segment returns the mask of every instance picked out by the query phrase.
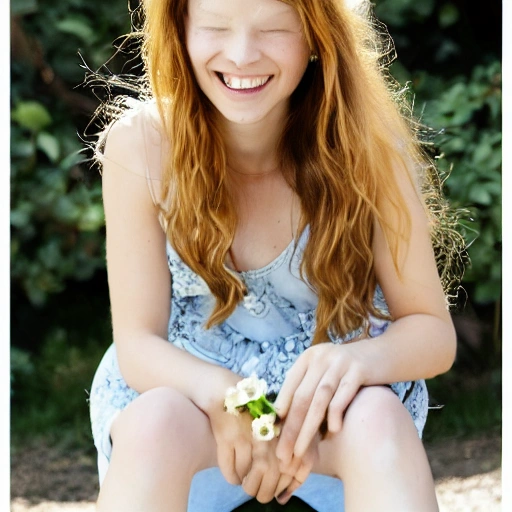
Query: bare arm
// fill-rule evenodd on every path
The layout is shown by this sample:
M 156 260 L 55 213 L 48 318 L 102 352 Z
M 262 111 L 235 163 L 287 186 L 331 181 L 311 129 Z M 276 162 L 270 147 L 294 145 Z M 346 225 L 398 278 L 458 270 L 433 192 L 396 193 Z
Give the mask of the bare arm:
M 107 234 L 107 266 L 112 316 L 113 334 L 121 371 L 128 385 L 140 392 L 159 386 L 168 386 L 176 389 L 189 398 L 204 411 L 221 406 L 223 394 L 228 386 L 239 380 L 238 376 L 223 368 L 203 361 L 175 347 L 167 341 L 167 328 L 170 311 L 170 289 L 171 279 L 167 263 L 165 247 L 165 235 L 158 220 L 157 213 L 149 192 L 145 176 L 145 167 L 148 163 L 145 156 L 144 138 L 140 132 L 140 115 L 121 120 L 110 131 L 106 145 L 103 172 L 103 195 Z
M 343 413 L 361 386 L 375 385 L 433 377 L 448 370 L 453 363 L 456 346 L 455 331 L 445 303 L 444 295 L 437 271 L 429 234 L 428 221 L 414 187 L 406 175 L 400 179 L 400 188 L 411 217 L 411 235 L 409 241 L 402 241 L 399 250 L 400 275 L 396 271 L 390 251 L 380 226 L 376 221 L 373 248 L 376 274 L 395 321 L 381 336 L 343 345 L 324 343 L 310 348 L 303 353 L 289 372 L 276 403 L 280 414 L 286 419 L 278 446 L 278 456 L 286 463 L 293 454 L 300 457 L 305 453 L 326 413 L 330 432 L 338 432 L 342 426 Z M 399 226 L 390 205 L 382 204 L 385 220 L 393 226 Z
M 454 361 L 456 348 L 456 334 L 446 303 L 445 297 L 438 274 L 430 238 L 428 221 L 422 206 L 412 185 L 406 177 L 402 177 L 400 184 L 403 195 L 411 216 L 411 237 L 408 245 L 402 243 L 399 254 L 400 277 L 396 271 L 382 229 L 376 221 L 373 247 L 376 274 L 394 320 L 385 333 L 375 339 L 364 340 L 360 348 L 368 347 L 368 355 L 375 361 L 365 379 L 366 385 L 433 377 L 449 370 Z M 388 221 L 395 225 L 390 209 L 386 209 L 389 213 Z

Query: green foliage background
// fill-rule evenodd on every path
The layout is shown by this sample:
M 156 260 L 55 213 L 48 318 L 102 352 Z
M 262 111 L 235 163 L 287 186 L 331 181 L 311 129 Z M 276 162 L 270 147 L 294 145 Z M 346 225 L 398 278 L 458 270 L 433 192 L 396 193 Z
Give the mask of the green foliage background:
M 114 51 L 113 42 L 131 28 L 127 0 L 104 2 L 89 0 L 11 0 L 12 53 L 11 140 L 11 303 L 12 317 L 11 364 L 13 441 L 40 433 L 68 433 L 72 442 L 91 443 L 86 399 L 95 367 L 111 341 L 108 297 L 104 261 L 104 226 L 99 173 L 87 163 L 90 156 L 83 139 L 95 131 L 87 125 L 98 102 L 93 90 L 83 85 L 85 74 L 82 58 L 94 70 L 108 62 L 110 72 L 137 71 L 136 63 L 128 53 L 109 61 Z M 469 243 L 470 265 L 464 277 L 461 312 L 477 321 L 482 337 L 477 345 L 461 341 L 459 364 L 448 374 L 431 382 L 437 398 L 453 402 L 452 412 L 433 420 L 432 431 L 437 435 L 460 434 L 500 425 L 501 279 L 501 2 L 493 1 L 472 6 L 460 0 L 376 0 L 376 16 L 386 24 L 395 41 L 398 57 L 391 68 L 392 74 L 414 94 L 416 115 L 438 135 L 431 137 L 432 151 L 446 178 L 444 190 L 454 206 L 469 211 L 460 227 Z M 474 392 L 476 375 L 484 375 L 484 399 Z

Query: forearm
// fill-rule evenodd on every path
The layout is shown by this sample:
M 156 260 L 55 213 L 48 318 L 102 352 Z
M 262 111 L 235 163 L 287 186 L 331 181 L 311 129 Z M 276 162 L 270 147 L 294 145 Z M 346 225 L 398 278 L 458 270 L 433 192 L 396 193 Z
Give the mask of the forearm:
M 141 393 L 153 388 L 165 386 L 175 389 L 187 397 L 202 410 L 207 414 L 222 407 L 223 399 L 227 388 L 240 380 L 240 376 L 229 370 L 218 365 L 206 362 L 183 350 L 157 335 L 147 333 L 124 338 L 116 342 L 119 365 L 123 376 L 129 386 Z
M 436 316 L 424 314 L 415 314 L 403 317 L 393 322 L 383 334 L 377 337 L 365 339 L 355 343 L 362 356 L 364 380 L 365 385 L 371 385 L 403 381 L 432 378 L 449 370 L 454 361 L 456 349 L 456 335 L 454 327 L 451 321 L 442 319 Z

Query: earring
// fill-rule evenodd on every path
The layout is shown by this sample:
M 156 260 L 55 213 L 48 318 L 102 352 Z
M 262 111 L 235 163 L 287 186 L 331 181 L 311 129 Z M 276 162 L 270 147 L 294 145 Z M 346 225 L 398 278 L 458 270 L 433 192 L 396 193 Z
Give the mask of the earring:
M 311 54 L 309 58 L 309 62 L 313 63 L 314 62 L 318 61 L 318 55 L 313 53 L 314 54 Z

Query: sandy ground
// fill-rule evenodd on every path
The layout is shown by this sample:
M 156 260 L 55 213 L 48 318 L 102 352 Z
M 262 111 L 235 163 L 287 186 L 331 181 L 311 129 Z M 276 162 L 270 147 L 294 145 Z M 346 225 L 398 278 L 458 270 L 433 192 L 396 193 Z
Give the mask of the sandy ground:
M 90 453 L 69 452 L 64 455 L 56 449 L 41 445 L 13 454 L 11 462 L 11 512 L 95 512 L 94 502 L 98 489 L 94 456 Z M 482 437 L 477 439 L 461 440 L 445 440 L 430 446 L 426 446 L 436 483 L 440 512 L 501 512 L 502 483 L 501 478 L 501 437 Z

